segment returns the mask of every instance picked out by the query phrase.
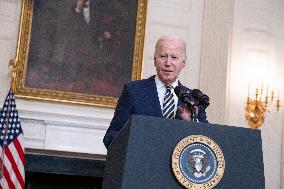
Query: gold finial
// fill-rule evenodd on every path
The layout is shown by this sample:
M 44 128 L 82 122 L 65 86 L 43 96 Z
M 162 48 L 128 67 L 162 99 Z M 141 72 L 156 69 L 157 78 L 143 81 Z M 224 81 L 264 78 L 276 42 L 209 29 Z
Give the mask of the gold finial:
M 11 88 L 12 92 L 15 92 L 15 88 L 16 84 L 15 85 L 16 77 L 16 73 L 17 69 L 15 68 L 17 68 L 16 61 L 15 59 L 11 59 L 9 62 L 9 65 L 8 66 L 10 70 L 11 78 Z

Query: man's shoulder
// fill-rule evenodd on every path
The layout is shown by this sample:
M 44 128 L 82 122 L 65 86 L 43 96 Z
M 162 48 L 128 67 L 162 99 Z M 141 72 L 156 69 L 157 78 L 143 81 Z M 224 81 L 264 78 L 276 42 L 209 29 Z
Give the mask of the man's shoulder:
M 178 83 L 178 87 L 179 86 L 183 88 L 183 90 L 190 91 L 191 91 L 191 89 L 184 85 L 179 81 Z
M 152 84 L 155 83 L 154 76 L 152 76 L 146 79 L 137 80 L 131 81 L 125 85 L 127 85 L 127 87 L 131 88 L 142 87 L 148 84 Z

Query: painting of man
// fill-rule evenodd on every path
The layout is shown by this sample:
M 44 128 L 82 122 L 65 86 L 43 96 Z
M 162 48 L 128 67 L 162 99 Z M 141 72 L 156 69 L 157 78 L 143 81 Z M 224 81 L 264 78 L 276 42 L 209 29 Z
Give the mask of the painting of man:
M 137 1 L 103 0 L 35 0 L 33 7 L 33 19 L 25 83 L 29 87 L 51 90 L 57 90 L 66 92 L 90 94 L 118 97 L 124 83 L 131 80 L 132 75 L 136 20 Z

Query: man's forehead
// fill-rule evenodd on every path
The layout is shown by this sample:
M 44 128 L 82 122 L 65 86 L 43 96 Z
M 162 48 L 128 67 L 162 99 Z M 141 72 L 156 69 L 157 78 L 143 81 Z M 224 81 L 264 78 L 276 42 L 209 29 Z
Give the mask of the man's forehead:
M 159 41 L 160 46 L 182 46 L 182 42 L 178 40 L 163 40 Z
M 164 40 L 160 41 L 158 46 L 158 50 L 183 50 L 183 46 L 181 42 L 177 40 Z
M 164 45 L 161 46 L 157 49 L 159 53 L 160 52 L 174 52 L 178 53 L 183 52 L 183 48 L 179 46 L 170 45 L 168 46 L 162 46 Z

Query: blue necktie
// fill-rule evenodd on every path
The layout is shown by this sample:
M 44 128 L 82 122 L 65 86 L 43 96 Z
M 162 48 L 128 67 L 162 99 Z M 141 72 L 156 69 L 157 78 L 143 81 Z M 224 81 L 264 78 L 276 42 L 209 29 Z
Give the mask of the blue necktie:
M 163 117 L 169 119 L 174 119 L 174 107 L 175 109 L 174 97 L 171 91 L 171 86 L 166 86 L 166 91 L 164 99 L 162 113 L 163 113 Z

